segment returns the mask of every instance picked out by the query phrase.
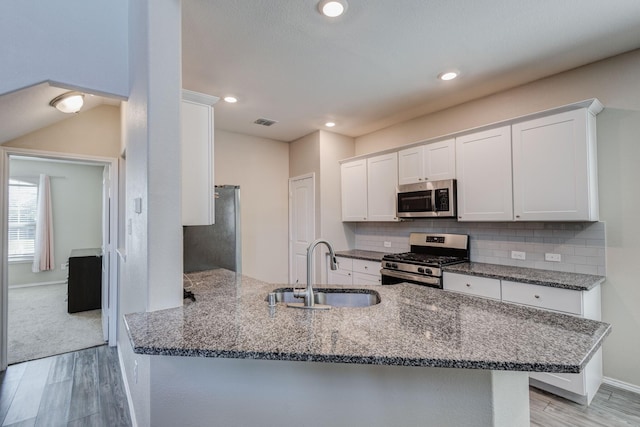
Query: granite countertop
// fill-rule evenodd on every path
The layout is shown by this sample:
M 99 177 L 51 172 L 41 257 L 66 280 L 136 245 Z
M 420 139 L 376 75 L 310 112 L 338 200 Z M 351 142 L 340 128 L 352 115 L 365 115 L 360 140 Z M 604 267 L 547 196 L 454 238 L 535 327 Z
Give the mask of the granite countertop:
M 383 256 L 387 253 L 383 252 L 371 251 L 366 250 L 362 250 L 352 249 L 354 250 L 335 251 L 335 255 L 337 256 L 356 259 L 381 262 Z
M 281 303 L 269 308 L 265 299 L 270 291 L 287 286 L 266 283 L 223 269 L 189 274 L 189 288 L 196 296 L 197 302 L 185 301 L 185 305 L 177 308 L 125 315 L 127 330 L 135 352 L 141 354 L 345 363 L 575 373 L 581 371 L 612 329 L 608 324 L 561 314 L 409 284 L 386 286 L 357 286 L 377 291 L 381 298 L 380 304 L 363 308 L 333 308 L 329 310 L 305 310 L 290 308 Z
M 493 264 L 469 262 L 443 267 L 443 271 L 448 272 L 506 280 L 545 286 L 561 288 L 582 291 L 589 290 L 606 280 L 604 276 L 561 272 L 520 267 L 506 266 Z

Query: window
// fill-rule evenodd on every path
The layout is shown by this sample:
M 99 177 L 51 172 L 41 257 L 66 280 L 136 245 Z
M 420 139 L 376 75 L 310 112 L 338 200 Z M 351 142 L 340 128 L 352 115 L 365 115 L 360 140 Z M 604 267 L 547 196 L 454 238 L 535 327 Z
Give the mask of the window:
M 15 260 L 33 257 L 34 253 L 35 243 L 36 213 L 38 186 L 33 183 L 11 179 L 9 185 L 8 240 L 8 254 L 10 260 Z

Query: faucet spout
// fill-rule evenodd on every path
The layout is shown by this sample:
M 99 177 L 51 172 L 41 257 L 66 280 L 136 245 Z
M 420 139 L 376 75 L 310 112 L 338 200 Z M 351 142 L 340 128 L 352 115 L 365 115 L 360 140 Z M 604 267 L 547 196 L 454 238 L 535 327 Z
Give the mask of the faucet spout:
M 306 288 L 303 290 L 294 290 L 294 296 L 301 298 L 304 297 L 304 303 L 291 303 L 287 305 L 291 307 L 314 309 L 328 309 L 330 306 L 319 304 L 315 304 L 313 288 L 313 256 L 315 248 L 320 244 L 326 245 L 329 251 L 330 261 L 330 267 L 333 271 L 337 269 L 337 263 L 334 251 L 330 243 L 326 239 L 319 238 L 312 242 L 307 249 L 307 265 Z

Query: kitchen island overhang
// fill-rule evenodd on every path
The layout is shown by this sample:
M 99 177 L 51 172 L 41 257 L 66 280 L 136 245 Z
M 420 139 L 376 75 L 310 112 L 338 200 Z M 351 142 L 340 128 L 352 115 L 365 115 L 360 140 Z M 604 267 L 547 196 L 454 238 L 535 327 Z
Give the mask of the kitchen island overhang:
M 191 381 L 199 381 L 213 399 L 201 415 L 214 405 L 219 412 L 234 405 L 211 383 L 230 369 L 236 373 L 234 383 L 245 384 L 247 388 L 241 394 L 246 395 L 262 381 L 274 381 L 257 374 L 261 369 L 276 370 L 276 366 L 288 366 L 281 373 L 304 399 L 313 383 L 302 381 L 308 371 L 331 377 L 337 372 L 352 381 L 333 384 L 368 397 L 362 406 L 354 405 L 340 392 L 344 406 L 338 411 L 364 410 L 371 405 L 381 405 L 394 413 L 392 406 L 419 397 L 436 401 L 430 388 L 443 389 L 449 378 L 456 377 L 455 386 L 445 392 L 459 404 L 433 407 L 423 403 L 424 411 L 449 413 L 463 402 L 474 407 L 478 404 L 491 410 L 492 418 L 476 425 L 528 425 L 528 380 L 526 371 L 578 373 L 598 349 L 612 327 L 604 323 L 406 284 L 374 288 L 381 294 L 381 304 L 364 308 L 336 308 L 322 312 L 289 309 L 282 304 L 270 309 L 264 298 L 275 286 L 224 270 L 214 270 L 190 275 L 197 301 L 178 308 L 124 316 L 134 353 L 161 356 L 151 358 L 151 381 L 170 395 L 191 395 Z M 423 391 L 419 392 L 406 384 L 406 371 L 414 378 L 422 377 Z M 180 386 L 180 381 L 167 376 L 167 372 L 180 372 L 185 379 L 194 371 L 201 374 Z M 156 395 L 152 388 L 152 402 L 172 405 L 169 400 Z M 272 412 L 269 416 L 287 425 L 288 416 Z M 313 411 L 313 402 L 296 402 L 296 407 Z M 367 383 L 375 377 L 376 389 L 354 385 Z M 359 425 L 378 425 L 371 416 Z M 338 393 L 328 384 L 324 393 Z M 476 387 L 483 389 L 482 396 L 475 396 Z M 504 415 L 509 423 L 496 423 Z M 526 411 L 526 424 L 520 420 Z M 454 417 L 446 419 L 455 425 Z M 281 398 L 294 398 L 286 393 Z M 285 413 L 298 412 L 290 408 Z

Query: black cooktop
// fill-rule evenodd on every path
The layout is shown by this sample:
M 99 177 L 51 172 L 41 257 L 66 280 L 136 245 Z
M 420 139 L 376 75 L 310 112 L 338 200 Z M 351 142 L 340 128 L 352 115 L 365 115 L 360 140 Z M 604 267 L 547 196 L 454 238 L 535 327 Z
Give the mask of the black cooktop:
M 384 255 L 383 260 L 386 261 L 405 262 L 415 264 L 429 266 L 440 266 L 453 264 L 467 261 L 467 258 L 455 256 L 444 256 L 429 254 L 410 252 L 404 252 L 406 253 L 388 254 Z

